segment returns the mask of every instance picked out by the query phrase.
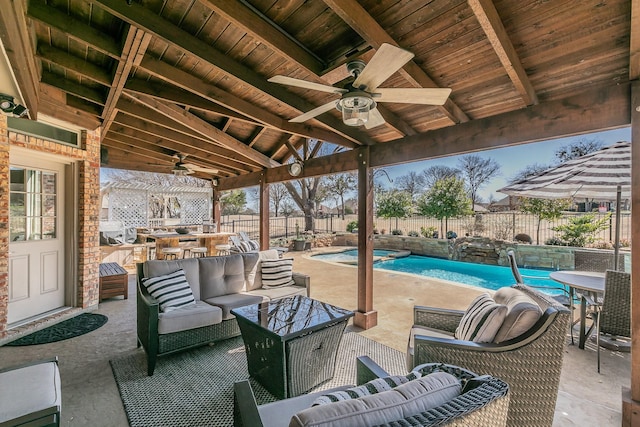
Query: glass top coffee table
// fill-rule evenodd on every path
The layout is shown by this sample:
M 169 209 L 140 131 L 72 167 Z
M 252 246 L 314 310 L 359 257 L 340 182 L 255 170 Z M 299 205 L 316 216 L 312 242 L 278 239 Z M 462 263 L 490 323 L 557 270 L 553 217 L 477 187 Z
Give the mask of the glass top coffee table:
M 327 303 L 302 296 L 295 296 L 268 302 L 246 306 L 231 310 L 236 317 L 245 345 L 249 373 L 273 395 L 280 398 L 287 398 L 302 394 L 333 377 L 338 346 L 349 319 L 354 313 Z

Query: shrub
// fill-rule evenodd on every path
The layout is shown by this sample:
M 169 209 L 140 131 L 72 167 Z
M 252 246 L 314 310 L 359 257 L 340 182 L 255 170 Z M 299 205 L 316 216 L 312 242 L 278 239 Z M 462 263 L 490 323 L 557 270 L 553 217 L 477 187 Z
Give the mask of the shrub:
M 590 248 L 601 249 L 613 249 L 613 243 L 601 240 L 593 243 L 589 245 Z
M 354 229 L 357 229 L 358 225 L 358 222 L 356 221 L 352 221 L 347 224 L 346 229 L 347 232 L 353 232 Z
M 563 246 L 567 246 L 567 244 L 557 237 L 552 237 L 548 239 L 545 242 L 546 245 Z
M 449 230 L 451 231 L 447 231 L 446 236 L 447 239 L 456 239 L 457 237 L 457 233 L 454 233 L 456 232 Z
M 399 229 L 393 229 L 391 232 L 392 235 L 403 235 L 403 231 Z
M 413 237 L 419 237 L 419 233 L 416 231 L 412 230 L 407 233 L 408 236 Z
M 577 216 L 570 218 L 569 223 L 551 228 L 555 231 L 561 232 L 560 240 L 566 243 L 567 246 L 580 247 L 584 247 L 588 244 L 592 243 L 595 239 L 593 235 L 598 232 L 606 228 L 608 225 L 610 215 L 607 215 L 600 219 L 596 220 L 594 214 L 587 214 L 585 215 Z
M 420 232 L 424 237 L 429 238 L 438 238 L 438 232 L 436 227 L 430 226 L 432 227 L 421 227 L 421 231 Z

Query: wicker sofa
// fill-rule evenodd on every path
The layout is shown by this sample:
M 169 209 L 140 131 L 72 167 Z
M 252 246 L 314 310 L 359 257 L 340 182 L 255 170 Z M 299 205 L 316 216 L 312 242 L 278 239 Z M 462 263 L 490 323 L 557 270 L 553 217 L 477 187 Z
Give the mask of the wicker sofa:
M 503 380 L 489 376 L 478 376 L 474 373 L 456 366 L 437 364 L 425 364 L 415 368 L 422 376 L 389 390 L 319 405 L 312 405 L 332 394 L 352 394 L 349 385 L 299 396 L 262 405 L 257 404 L 250 382 L 246 380 L 237 382 L 234 389 L 234 427 L 242 427 L 329 426 L 333 427 L 363 425 L 394 426 L 434 426 L 438 425 L 459 426 L 502 426 L 506 424 L 510 396 L 509 387 Z M 377 378 L 385 378 L 387 385 L 394 379 L 367 356 L 359 356 L 357 360 L 357 385 L 367 384 L 367 390 L 371 391 Z M 452 393 L 450 387 L 425 376 L 443 372 L 451 375 L 460 382 Z
M 569 310 L 547 295 L 524 285 L 516 285 L 510 288 L 520 291 L 539 306 L 541 314 L 532 326 L 520 335 L 499 343 L 493 342 L 483 343 L 460 340 L 452 337 L 465 312 L 464 311 L 415 306 L 414 311 L 414 322 L 407 351 L 407 364 L 409 369 L 422 363 L 429 362 L 447 363 L 464 367 L 473 371 L 485 373 L 500 378 L 509 384 L 511 392 L 508 426 L 551 426 L 553 421 L 567 334 L 569 330 Z
M 294 284 L 280 287 L 268 288 L 262 286 L 261 264 L 263 260 L 278 260 L 278 253 L 275 249 L 261 252 L 237 254 L 217 257 L 191 258 L 175 260 L 152 260 L 137 264 L 137 337 L 138 347 L 142 346 L 147 354 L 148 376 L 153 375 L 157 356 L 168 354 L 240 335 L 238 324 L 230 311 L 234 308 L 295 295 L 309 296 L 310 280 L 309 276 L 293 272 Z M 182 269 L 197 303 L 162 313 L 159 303 L 151 296 L 143 283 L 143 279 L 158 277 L 175 272 Z

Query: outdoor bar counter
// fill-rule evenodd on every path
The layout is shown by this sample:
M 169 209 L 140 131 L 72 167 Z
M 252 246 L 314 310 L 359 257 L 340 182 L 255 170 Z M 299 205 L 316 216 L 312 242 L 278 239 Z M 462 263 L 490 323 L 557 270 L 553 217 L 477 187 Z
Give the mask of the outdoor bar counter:
M 205 247 L 208 249 L 207 256 L 215 256 L 217 252 L 215 246 L 221 244 L 229 244 L 229 236 L 235 235 L 235 233 L 225 232 L 221 232 L 217 233 L 188 233 L 184 234 L 174 233 L 157 233 L 146 235 L 139 235 L 140 238 L 148 241 L 155 240 L 156 244 L 156 259 L 164 259 L 164 255 L 162 253 L 162 248 L 173 247 L 181 247 L 180 242 L 194 240 L 198 240 L 198 246 Z

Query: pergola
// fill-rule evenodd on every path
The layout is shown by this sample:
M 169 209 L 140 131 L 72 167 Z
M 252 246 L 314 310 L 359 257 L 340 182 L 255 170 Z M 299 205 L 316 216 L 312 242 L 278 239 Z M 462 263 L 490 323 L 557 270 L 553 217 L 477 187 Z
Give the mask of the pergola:
M 215 191 L 260 185 L 263 247 L 268 242 L 268 185 L 293 179 L 286 166 L 293 160 L 303 163 L 301 178 L 357 170 L 359 179 L 359 287 L 356 323 L 366 329 L 377 324 L 372 294 L 372 177 L 374 168 L 418 160 L 472 152 L 631 125 L 634 165 L 640 162 L 640 0 L 552 0 L 411 0 L 13 0 L 7 0 L 0 10 L 0 37 L 17 84 L 15 88 L 0 81 L 0 91 L 26 106 L 33 121 L 43 114 L 92 130 L 100 129 L 103 166 L 168 173 L 176 162 L 175 154 L 187 155 L 187 162 L 210 170 L 193 174 L 216 183 Z M 371 129 L 346 125 L 335 108 L 300 124 L 288 120 L 339 97 L 311 89 L 286 87 L 266 81 L 277 74 L 342 88 L 351 80 L 345 63 L 357 58 L 368 62 L 384 43 L 402 47 L 416 56 L 380 85 L 385 88 L 452 88 L 452 94 L 443 106 L 379 103 L 377 109 L 386 123 Z M 640 279 L 640 227 L 632 230 L 633 287 L 632 402 L 624 405 L 624 424 L 632 425 L 640 400 Z M 640 168 L 633 168 L 632 223 L 640 225 Z M 329 156 L 317 157 L 323 141 L 343 146 L 348 150 Z

